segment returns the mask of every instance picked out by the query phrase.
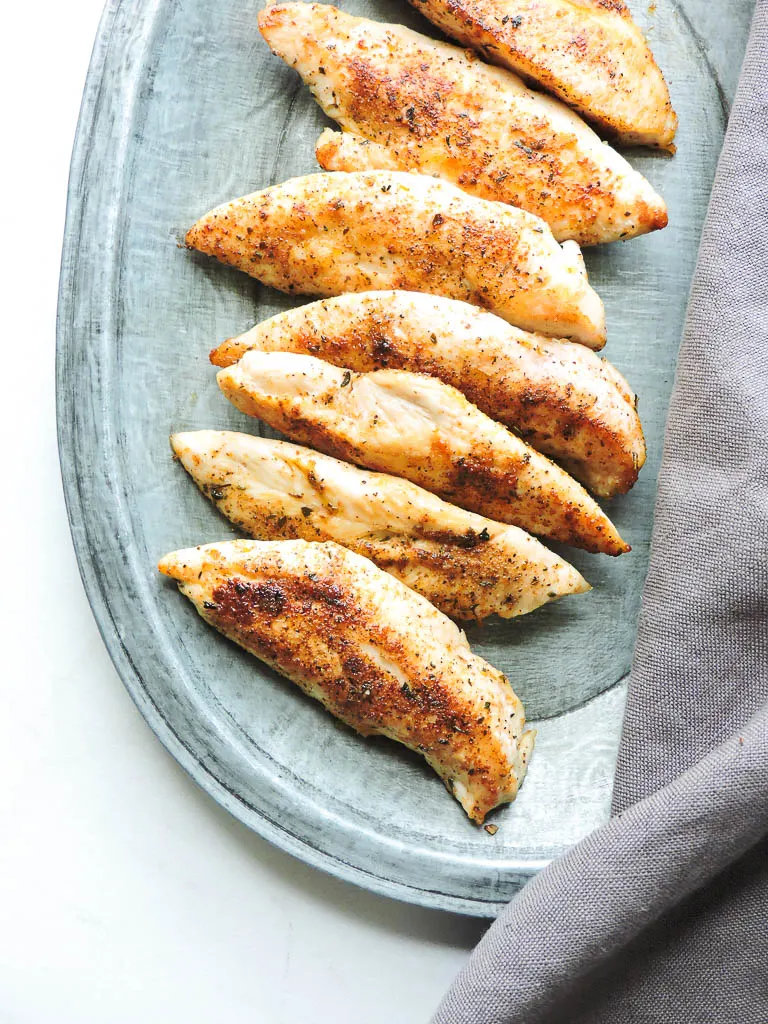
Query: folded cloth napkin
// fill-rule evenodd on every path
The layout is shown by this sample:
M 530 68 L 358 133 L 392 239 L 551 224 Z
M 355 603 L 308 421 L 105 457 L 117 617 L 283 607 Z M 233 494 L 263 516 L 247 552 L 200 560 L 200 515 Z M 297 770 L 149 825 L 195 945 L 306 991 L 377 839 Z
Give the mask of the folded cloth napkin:
M 768 0 L 758 0 L 752 31 L 703 235 L 668 422 L 650 563 L 631 678 L 610 822 L 536 877 L 505 910 L 480 943 L 434 1017 L 434 1024 L 637 1024 L 768 1024 Z

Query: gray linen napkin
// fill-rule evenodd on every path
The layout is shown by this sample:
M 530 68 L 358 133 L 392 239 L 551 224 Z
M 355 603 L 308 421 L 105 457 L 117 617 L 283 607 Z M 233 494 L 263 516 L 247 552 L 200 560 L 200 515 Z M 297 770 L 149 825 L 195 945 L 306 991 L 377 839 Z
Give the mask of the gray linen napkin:
M 571 1024 L 768 1024 L 768 450 L 768 0 L 758 0 L 753 28 L 704 231 L 668 422 L 650 565 L 638 635 L 610 822 L 534 879 L 505 910 L 480 943 L 435 1016 L 433 1024 L 536 1024 L 562 1021 Z

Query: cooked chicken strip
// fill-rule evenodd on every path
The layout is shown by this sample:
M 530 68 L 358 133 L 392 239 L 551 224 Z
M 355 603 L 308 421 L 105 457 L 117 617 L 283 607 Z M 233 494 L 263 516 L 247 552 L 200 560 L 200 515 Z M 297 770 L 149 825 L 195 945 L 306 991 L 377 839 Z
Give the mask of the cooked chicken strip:
M 430 374 L 457 388 L 483 412 L 517 431 L 531 446 L 558 460 L 569 472 L 602 498 L 629 491 L 645 461 L 645 443 L 633 393 L 617 369 L 583 346 L 524 333 L 496 317 L 459 301 L 412 292 L 389 291 L 352 294 L 320 301 L 279 314 L 211 352 L 212 363 L 223 368 L 239 360 L 247 350 L 286 351 L 317 356 L 333 364 L 359 372 L 390 368 Z
M 666 83 L 643 35 L 623 0 L 410 0 L 413 5 L 433 23 L 463 44 L 477 49 L 492 63 L 501 65 L 544 87 L 624 143 L 670 148 L 678 126 Z
M 443 178 L 482 198 L 512 204 L 548 221 L 557 240 L 573 239 L 583 245 L 614 241 L 666 226 L 666 206 L 645 179 L 563 103 L 530 90 L 511 72 L 490 66 L 455 46 L 435 41 L 399 25 L 388 25 L 353 16 L 323 4 L 290 3 L 267 8 L 259 14 L 259 28 L 273 51 L 299 72 L 324 110 L 354 136 L 325 131 L 317 148 L 318 161 L 325 169 L 340 171 L 395 169 L 420 172 Z
M 549 171 L 558 161 L 548 152 L 537 153 L 530 145 L 523 158 L 534 166 L 526 184 L 518 167 L 518 178 L 506 178 L 504 170 L 489 180 L 487 170 L 470 173 L 454 173 L 451 165 L 427 161 L 427 146 L 419 142 L 407 149 L 394 143 L 386 145 L 349 132 L 340 132 L 325 128 L 317 140 L 316 155 L 319 165 L 329 171 L 413 170 L 455 182 L 466 192 L 491 200 L 506 202 L 538 215 L 547 222 L 557 240 L 571 239 L 583 246 L 628 239 L 666 227 L 668 223 L 666 204 L 642 176 L 630 168 L 632 179 L 621 177 L 621 168 L 603 168 L 603 177 L 584 178 L 580 183 L 564 168 L 550 176 Z M 595 136 L 596 143 L 612 154 L 611 164 L 623 159 Z M 448 136 L 442 136 L 435 143 L 447 146 Z M 496 164 L 510 162 L 496 154 Z M 479 160 L 485 161 L 492 155 L 486 151 Z M 516 161 L 518 151 L 513 151 L 512 161 Z M 589 162 L 585 157 L 581 162 L 582 168 Z M 590 131 L 582 122 L 583 131 Z M 518 195 L 511 194 L 517 186 Z
M 220 388 L 239 410 L 260 418 L 299 443 L 305 443 L 334 456 L 372 469 L 397 474 L 464 508 L 549 538 L 617 556 L 628 549 L 607 517 L 587 492 L 561 469 L 470 404 L 460 392 L 434 378 L 392 369 L 360 375 L 331 365 L 313 357 L 288 353 L 265 353 L 251 349 L 236 364 L 217 373 Z
M 446 503 L 430 493 L 402 479 L 357 468 L 305 448 L 274 440 L 238 433 L 206 430 L 172 435 L 171 442 L 174 452 L 203 492 L 233 522 L 253 538 L 271 540 L 300 538 L 311 541 L 335 541 L 368 558 L 426 597 L 443 612 L 457 619 L 480 621 L 496 613 L 505 618 L 524 614 L 563 595 L 588 591 L 589 585 L 574 568 L 518 528 L 496 523 Z
M 573 241 L 558 245 L 544 221 L 506 205 L 477 199 L 450 184 L 422 175 L 382 171 L 369 173 L 329 173 L 297 178 L 219 207 L 200 220 L 187 234 L 187 244 L 284 291 L 323 296 L 374 289 L 402 288 L 460 298 L 489 309 L 524 328 L 577 340 L 598 349 L 606 342 L 603 303 L 588 283 L 580 250 Z
M 524 710 L 505 676 L 472 653 L 463 632 L 425 599 L 364 558 L 336 544 L 295 541 L 265 542 L 240 540 L 173 552 L 159 562 L 159 571 L 174 579 L 205 621 L 289 679 L 363 736 L 384 735 L 423 755 L 474 822 L 480 823 L 494 807 L 513 800 L 524 776 L 536 733 L 525 730 Z
M 326 127 L 321 133 L 317 141 L 315 153 L 318 163 L 326 171 L 384 170 L 396 171 L 405 169 L 405 163 L 394 146 L 373 141 L 349 131 L 338 132 Z M 436 177 L 448 178 L 447 174 L 425 170 L 419 173 L 431 173 Z M 462 185 L 463 190 L 472 193 L 474 188 Z

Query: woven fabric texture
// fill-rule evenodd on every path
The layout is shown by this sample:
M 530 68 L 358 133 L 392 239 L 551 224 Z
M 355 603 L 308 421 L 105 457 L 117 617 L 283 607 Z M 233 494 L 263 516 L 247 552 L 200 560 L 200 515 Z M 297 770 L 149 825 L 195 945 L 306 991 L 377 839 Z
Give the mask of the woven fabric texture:
M 612 820 L 532 881 L 490 928 L 436 1013 L 433 1024 L 683 1024 L 768 1024 L 768 452 L 768 0 L 758 0 L 750 41 L 704 229 L 670 411 L 659 488 L 650 568 L 645 590 L 616 779 Z

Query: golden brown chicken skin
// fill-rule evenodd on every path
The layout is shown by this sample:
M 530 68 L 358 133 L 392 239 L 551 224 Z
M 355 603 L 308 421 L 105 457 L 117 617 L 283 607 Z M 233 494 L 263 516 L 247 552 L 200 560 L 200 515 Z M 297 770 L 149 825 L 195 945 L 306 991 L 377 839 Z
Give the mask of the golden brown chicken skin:
M 206 622 L 289 679 L 363 736 L 383 735 L 423 755 L 474 822 L 481 823 L 492 809 L 514 799 L 526 771 L 535 733 L 526 730 L 523 709 L 505 676 L 472 653 L 463 633 L 425 599 L 363 557 L 333 543 L 318 544 L 298 540 L 281 542 L 233 541 L 173 552 L 160 560 L 159 571 L 175 580 Z
M 623 0 L 411 0 L 412 5 L 450 36 L 480 52 L 490 62 L 509 69 L 548 90 L 624 144 L 672 148 L 678 120 L 672 108 L 668 87 L 643 35 Z
M 455 504 L 495 520 L 516 525 L 529 532 L 597 552 L 618 555 L 630 550 L 601 508 L 569 474 L 473 406 L 458 391 L 435 378 L 397 370 L 360 374 L 333 366 L 314 357 L 281 352 L 266 353 L 250 349 L 239 362 L 217 374 L 220 389 L 240 411 L 260 418 L 298 443 L 307 444 L 333 456 L 375 470 L 402 476 Z
M 439 609 L 455 619 L 481 621 L 494 614 L 507 618 L 524 614 L 564 595 L 588 591 L 589 585 L 575 569 L 522 530 L 486 519 L 447 503 L 406 480 L 358 468 L 305 448 L 281 441 L 232 432 L 205 430 L 172 435 L 173 451 L 207 498 L 247 535 L 262 540 L 295 539 L 335 541 L 368 558 L 431 601 Z
M 346 133 L 324 131 L 317 148 L 318 160 L 325 170 L 348 171 L 391 169 L 420 172 L 449 180 L 475 196 L 514 205 L 546 220 L 558 240 L 573 239 L 583 246 L 629 238 L 667 225 L 666 206 L 647 181 L 562 102 L 531 90 L 509 71 L 489 66 L 470 53 L 404 28 L 358 18 L 324 4 L 289 3 L 267 8 L 259 14 L 259 28 L 273 51 L 299 72 L 326 113 L 341 124 Z
M 472 197 L 454 185 L 421 174 L 383 171 L 367 173 L 325 173 L 296 178 L 221 206 L 203 217 L 187 234 L 187 244 L 251 275 L 266 284 L 286 292 L 323 296 L 377 289 L 399 288 L 459 298 L 492 311 L 522 328 L 576 340 L 596 349 L 604 345 L 606 332 L 603 304 L 589 285 L 580 248 L 571 240 L 558 245 L 545 221 L 516 208 Z
M 480 410 L 514 430 L 534 448 L 555 459 L 598 496 L 608 498 L 627 491 L 635 483 L 647 452 L 633 392 L 618 370 L 585 347 L 520 331 L 493 315 L 455 300 L 413 292 L 385 291 L 345 295 L 312 303 L 280 314 L 227 341 L 211 353 L 212 363 L 223 368 L 240 359 L 247 349 L 293 352 L 317 356 L 336 365 L 362 373 L 391 367 L 432 375 L 460 390 Z

